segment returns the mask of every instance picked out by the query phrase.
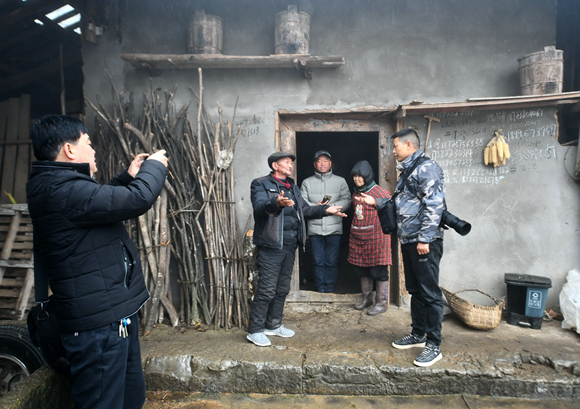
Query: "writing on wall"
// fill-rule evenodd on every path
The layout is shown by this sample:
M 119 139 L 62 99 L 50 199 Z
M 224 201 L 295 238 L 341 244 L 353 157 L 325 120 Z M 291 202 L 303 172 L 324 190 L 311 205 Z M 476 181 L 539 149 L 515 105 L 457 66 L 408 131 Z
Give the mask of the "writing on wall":
M 446 184 L 474 184 L 497 185 L 502 180 L 516 173 L 538 173 L 540 162 L 557 160 L 557 139 L 558 127 L 555 115 L 556 110 L 552 107 L 506 110 L 449 112 L 435 113 L 431 115 L 441 120 L 439 123 L 432 121 L 430 138 L 425 152 L 440 165 L 444 171 Z M 507 160 L 506 165 L 495 168 L 483 163 L 483 151 L 493 136 L 493 131 L 501 129 L 506 141 L 510 146 L 511 158 Z M 425 119 L 418 115 L 412 115 L 411 122 L 424 125 Z
M 241 131 L 240 137 L 247 138 L 258 135 L 260 131 L 260 125 L 263 125 L 265 122 L 265 118 L 256 116 L 252 117 L 242 118 L 236 121 L 234 125 L 234 136 L 239 128 Z

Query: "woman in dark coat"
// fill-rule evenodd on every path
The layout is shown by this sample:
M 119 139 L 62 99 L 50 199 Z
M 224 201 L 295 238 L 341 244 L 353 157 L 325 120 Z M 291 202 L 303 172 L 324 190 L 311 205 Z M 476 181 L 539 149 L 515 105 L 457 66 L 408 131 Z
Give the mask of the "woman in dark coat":
M 363 160 L 358 162 L 352 169 L 351 173 L 355 186 L 355 191 L 352 198 L 352 202 L 355 207 L 355 213 L 352 223 L 349 240 L 349 249 L 348 262 L 354 265 L 355 271 L 360 278 L 363 297 L 362 302 L 354 307 L 358 310 L 362 310 L 372 305 L 373 280 L 376 283 L 375 306 L 367 311 L 367 315 L 375 315 L 386 312 L 389 288 L 388 282 L 389 274 L 388 266 L 392 265 L 391 246 L 390 236 L 383 234 L 375 207 L 366 204 L 355 199 L 362 193 L 378 198 L 391 198 L 389 192 L 375 183 L 373 170 L 369 162 Z

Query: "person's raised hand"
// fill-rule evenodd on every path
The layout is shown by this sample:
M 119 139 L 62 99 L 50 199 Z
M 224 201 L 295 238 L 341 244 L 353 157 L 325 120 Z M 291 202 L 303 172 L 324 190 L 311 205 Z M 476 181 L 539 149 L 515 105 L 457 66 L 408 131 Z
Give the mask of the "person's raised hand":
M 294 201 L 288 198 L 284 197 L 284 191 L 282 190 L 277 198 L 277 206 L 280 207 L 287 207 L 292 206 L 294 205 Z
M 165 155 L 166 151 L 163 149 L 162 149 L 150 155 L 147 159 L 150 160 L 156 160 L 160 162 L 166 166 L 166 168 L 168 163 L 168 159 Z
M 143 153 L 145 154 L 139 154 L 135 156 L 128 169 L 129 175 L 130 173 L 132 177 L 135 177 L 139 170 L 144 160 L 146 160 L 149 155 L 150 154 Z
M 360 196 L 356 196 L 355 199 L 356 200 L 371 206 L 375 206 L 376 204 L 376 199 L 372 196 L 368 195 L 364 193 L 360 193 Z
M 334 215 L 342 217 L 347 217 L 347 215 L 346 214 L 341 212 L 342 206 L 329 206 L 326 210 L 326 212 L 330 215 Z

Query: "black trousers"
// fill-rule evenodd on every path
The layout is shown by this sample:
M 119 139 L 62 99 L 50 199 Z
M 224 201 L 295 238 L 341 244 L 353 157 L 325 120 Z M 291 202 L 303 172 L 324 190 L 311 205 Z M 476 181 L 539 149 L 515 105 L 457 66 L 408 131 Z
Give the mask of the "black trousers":
M 280 327 L 282 321 L 285 299 L 289 292 L 292 273 L 295 258 L 295 254 L 297 246 L 286 246 L 281 249 L 276 249 L 260 246 L 258 255 L 257 264 L 259 272 L 259 280 L 252 304 L 250 318 L 248 328 L 248 333 L 253 333 L 262 332 L 266 329 L 275 329 Z
M 145 385 L 138 334 L 138 313 L 130 317 L 132 330 L 128 337 L 124 338 L 119 336 L 119 323 L 115 322 L 100 328 L 74 333 L 61 334 L 61 338 L 71 364 L 73 401 L 75 409 L 141 409 L 145 401 Z
M 412 334 L 421 337 L 425 334 L 428 341 L 435 345 L 439 346 L 441 342 L 441 333 L 443 313 L 443 305 L 442 292 L 439 286 L 439 265 L 443 252 L 443 240 L 437 239 L 429 244 L 429 253 L 425 255 L 419 255 L 417 251 L 417 243 L 410 243 L 401 245 L 405 273 L 406 289 L 412 296 L 411 300 Z
M 375 281 L 389 281 L 389 268 L 385 265 L 381 265 L 369 267 L 363 267 L 354 265 L 355 272 L 360 278 L 367 277 L 372 279 Z

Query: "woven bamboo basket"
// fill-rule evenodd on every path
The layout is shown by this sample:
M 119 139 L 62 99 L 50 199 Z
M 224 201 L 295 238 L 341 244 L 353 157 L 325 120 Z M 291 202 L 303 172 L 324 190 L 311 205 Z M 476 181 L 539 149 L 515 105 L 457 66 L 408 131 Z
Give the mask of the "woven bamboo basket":
M 469 326 L 478 329 L 486 330 L 496 328 L 500 323 L 504 303 L 504 299 L 498 299 L 477 289 L 467 289 L 453 293 L 441 287 L 442 291 L 446 298 L 452 311 L 464 322 Z M 469 291 L 476 291 L 492 299 L 496 305 L 492 306 L 483 306 L 472 303 L 458 296 L 457 294 Z

